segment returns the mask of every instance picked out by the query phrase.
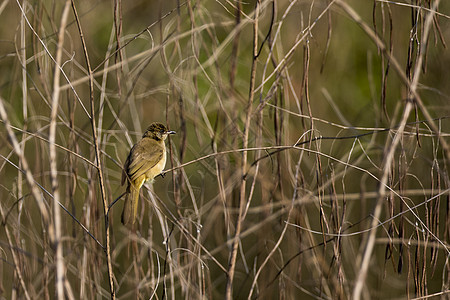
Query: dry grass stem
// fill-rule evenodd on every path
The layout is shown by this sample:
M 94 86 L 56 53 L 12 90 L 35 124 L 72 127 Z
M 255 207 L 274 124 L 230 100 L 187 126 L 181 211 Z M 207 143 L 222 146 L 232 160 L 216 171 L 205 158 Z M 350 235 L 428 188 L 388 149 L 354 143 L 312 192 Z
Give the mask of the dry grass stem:
M 325 0 L 185 1 L 15 1 L 0 3 L 0 141 L 0 254 L 0 297 L 7 299 L 300 299 L 411 299 L 446 298 L 450 295 L 450 106 L 449 66 L 450 1 Z M 128 153 L 151 122 L 162 122 L 177 133 L 166 140 L 167 160 L 163 174 L 141 188 L 136 223 L 128 228 L 120 222 L 126 186 L 121 186 L 122 169 Z

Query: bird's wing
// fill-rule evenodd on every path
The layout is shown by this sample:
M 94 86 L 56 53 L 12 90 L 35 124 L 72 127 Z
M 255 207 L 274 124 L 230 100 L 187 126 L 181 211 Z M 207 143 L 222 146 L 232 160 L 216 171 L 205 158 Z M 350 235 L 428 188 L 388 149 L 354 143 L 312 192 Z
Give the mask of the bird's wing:
M 130 159 L 127 171 L 129 178 L 133 181 L 139 177 L 145 174 L 152 168 L 161 160 L 163 156 L 164 146 L 159 142 L 153 139 L 148 138 L 144 138 L 135 145 L 130 152 Z

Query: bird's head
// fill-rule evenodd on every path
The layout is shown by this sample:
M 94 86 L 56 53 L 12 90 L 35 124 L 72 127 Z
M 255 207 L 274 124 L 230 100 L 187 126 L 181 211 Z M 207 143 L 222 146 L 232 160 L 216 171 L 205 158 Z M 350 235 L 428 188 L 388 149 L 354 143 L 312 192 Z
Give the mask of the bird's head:
M 152 138 L 156 140 L 165 140 L 169 134 L 174 134 L 177 132 L 168 130 L 166 126 L 164 124 L 155 122 L 150 125 L 147 129 L 143 136 L 144 137 L 148 137 Z

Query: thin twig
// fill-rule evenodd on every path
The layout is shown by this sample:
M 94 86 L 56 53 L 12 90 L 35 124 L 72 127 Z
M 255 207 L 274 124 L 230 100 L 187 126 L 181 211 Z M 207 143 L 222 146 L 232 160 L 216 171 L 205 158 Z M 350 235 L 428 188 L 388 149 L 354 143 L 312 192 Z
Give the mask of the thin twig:
M 236 221 L 235 238 L 232 245 L 229 260 L 227 279 L 226 292 L 225 299 L 229 300 L 233 299 L 232 293 L 234 276 L 239 242 L 239 234 L 240 236 L 243 221 L 243 217 L 246 204 L 246 178 L 242 176 L 239 197 L 239 213 Z M 248 100 L 246 110 L 246 117 L 244 127 L 243 148 L 247 148 L 250 129 L 250 122 L 252 111 L 252 106 L 254 97 L 256 74 L 256 65 L 258 50 L 258 34 L 259 14 L 261 2 L 257 0 L 255 6 L 255 11 L 253 31 L 253 55 L 251 71 L 250 83 Z M 248 151 L 242 152 L 241 169 L 241 174 L 245 174 L 247 167 Z
M 55 281 L 56 289 L 56 296 L 59 300 L 65 298 L 64 290 L 65 274 L 64 258 L 62 240 L 62 225 L 59 202 L 60 202 L 60 192 L 59 188 L 57 164 L 56 147 L 56 123 L 59 106 L 60 90 L 60 81 L 61 69 L 58 67 L 61 65 L 65 32 L 70 5 L 70 0 L 67 0 L 63 10 L 59 31 L 56 55 L 53 82 L 53 86 L 51 118 L 49 130 L 49 144 L 50 166 L 50 174 L 53 197 L 54 197 L 53 203 L 54 223 L 55 229 L 53 237 L 51 236 L 54 247 L 56 250 L 56 277 Z
M 116 299 L 114 281 L 114 277 L 112 265 L 110 238 L 110 231 L 108 219 L 108 206 L 103 175 L 103 171 L 101 155 L 99 144 L 99 137 L 97 137 L 97 130 L 95 116 L 94 91 L 93 74 L 83 33 L 74 1 L 71 0 L 73 10 L 81 40 L 87 68 L 89 75 L 90 101 L 90 110 L 91 112 L 90 117 L 96 160 L 97 170 L 98 174 L 104 213 L 105 237 L 105 252 L 106 258 L 111 299 Z

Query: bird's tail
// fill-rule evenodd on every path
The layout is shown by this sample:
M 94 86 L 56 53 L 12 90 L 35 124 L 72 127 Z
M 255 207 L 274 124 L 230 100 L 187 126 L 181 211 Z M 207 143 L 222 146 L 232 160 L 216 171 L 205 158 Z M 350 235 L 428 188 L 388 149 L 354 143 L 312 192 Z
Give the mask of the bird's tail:
M 121 220 L 124 225 L 131 225 L 135 223 L 137 213 L 137 209 L 139 197 L 139 191 L 140 189 L 136 187 L 132 184 L 130 184 L 127 189 L 127 193 L 125 199 L 125 201 L 122 213 Z

